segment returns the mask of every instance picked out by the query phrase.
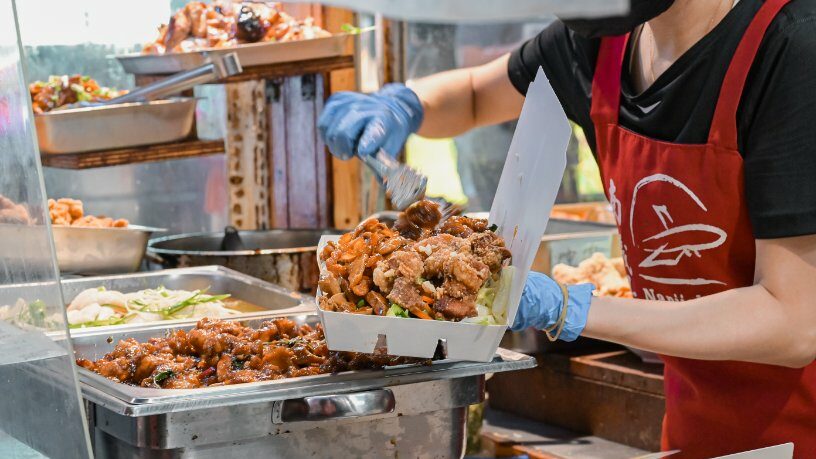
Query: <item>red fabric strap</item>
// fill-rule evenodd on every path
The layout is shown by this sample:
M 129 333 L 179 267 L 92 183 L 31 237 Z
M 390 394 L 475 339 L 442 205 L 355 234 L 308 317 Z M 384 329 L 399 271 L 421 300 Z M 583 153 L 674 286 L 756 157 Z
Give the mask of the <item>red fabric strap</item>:
M 604 124 L 617 124 L 620 106 L 622 69 L 625 51 L 629 35 L 602 38 L 598 56 L 592 85 L 591 104 L 591 118 L 596 126 L 600 126 Z
M 766 0 L 747 29 L 732 59 L 722 85 L 719 97 L 710 128 L 708 143 L 720 146 L 733 151 L 738 150 L 737 133 L 737 112 L 747 77 L 767 29 L 779 12 L 791 0 Z

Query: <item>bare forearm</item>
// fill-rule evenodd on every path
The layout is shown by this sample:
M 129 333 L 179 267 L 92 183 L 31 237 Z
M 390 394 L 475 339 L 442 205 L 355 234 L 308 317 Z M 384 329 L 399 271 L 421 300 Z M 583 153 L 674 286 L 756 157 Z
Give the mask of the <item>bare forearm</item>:
M 683 302 L 638 300 L 597 297 L 593 301 L 584 335 L 668 355 L 705 360 L 733 360 L 798 367 L 810 363 L 816 356 L 814 330 L 816 319 L 805 304 L 785 304 L 775 297 L 761 284 Z
M 424 120 L 418 132 L 422 136 L 434 138 L 453 137 L 476 127 L 507 121 L 518 117 L 524 99 L 513 87 L 507 75 L 507 65 L 508 55 L 482 66 L 444 72 L 410 82 L 409 86 L 418 94 L 424 109 Z

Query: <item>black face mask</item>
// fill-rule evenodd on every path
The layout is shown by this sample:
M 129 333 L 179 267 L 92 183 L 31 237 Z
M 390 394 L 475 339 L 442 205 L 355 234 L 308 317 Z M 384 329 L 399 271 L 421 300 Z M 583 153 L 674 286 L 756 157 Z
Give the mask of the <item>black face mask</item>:
M 586 19 L 562 19 L 564 24 L 578 34 L 587 38 L 621 35 L 630 32 L 636 27 L 658 16 L 665 11 L 673 4 L 675 0 L 630 0 L 630 11 L 625 16 L 615 16 Z

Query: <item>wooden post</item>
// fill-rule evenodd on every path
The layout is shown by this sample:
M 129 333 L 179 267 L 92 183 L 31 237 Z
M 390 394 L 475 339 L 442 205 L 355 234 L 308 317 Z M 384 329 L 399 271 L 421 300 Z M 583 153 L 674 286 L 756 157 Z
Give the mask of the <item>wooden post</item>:
M 224 140 L 227 157 L 227 168 L 230 224 L 240 229 L 263 229 L 268 227 L 270 218 L 268 194 L 269 184 L 269 173 L 267 159 L 268 122 L 264 80 L 259 80 L 226 84 L 227 108 L 227 134 Z
M 362 183 L 361 163 L 355 160 L 347 161 L 342 161 L 332 157 L 330 161 L 333 219 L 333 223 L 336 228 L 352 228 L 363 218 Z M 359 90 L 356 71 L 359 71 L 359 58 L 355 69 L 340 70 L 331 72 L 329 76 L 328 89 L 329 94 L 341 91 L 354 91 Z M 343 24 L 355 24 L 356 20 L 354 13 L 348 10 L 328 7 L 324 7 L 322 15 L 324 29 L 332 31 L 340 30 Z M 354 54 L 359 56 L 359 48 Z

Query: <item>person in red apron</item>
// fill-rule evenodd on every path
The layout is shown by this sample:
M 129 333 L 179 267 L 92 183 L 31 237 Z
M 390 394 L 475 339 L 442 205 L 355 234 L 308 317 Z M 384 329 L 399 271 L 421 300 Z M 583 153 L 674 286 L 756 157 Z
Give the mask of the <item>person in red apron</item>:
M 544 274 L 530 274 L 513 330 L 536 327 L 569 342 L 581 334 L 659 353 L 665 362 L 666 410 L 662 448 L 682 450 L 678 457 L 706 458 L 793 441 L 797 458 L 816 457 L 816 253 L 816 138 L 810 125 L 816 118 L 816 71 L 810 69 L 816 54 L 816 0 L 635 0 L 627 17 L 555 23 L 514 53 L 484 66 L 434 75 L 407 86 L 390 85 L 374 95 L 344 93 L 330 99 L 319 125 L 331 153 L 344 158 L 384 150 L 396 155 L 410 133 L 442 138 L 519 115 L 523 93 L 539 66 L 543 67 L 568 116 L 584 128 L 599 164 L 606 193 L 616 217 L 634 299 L 594 297 L 592 285 L 560 286 Z

